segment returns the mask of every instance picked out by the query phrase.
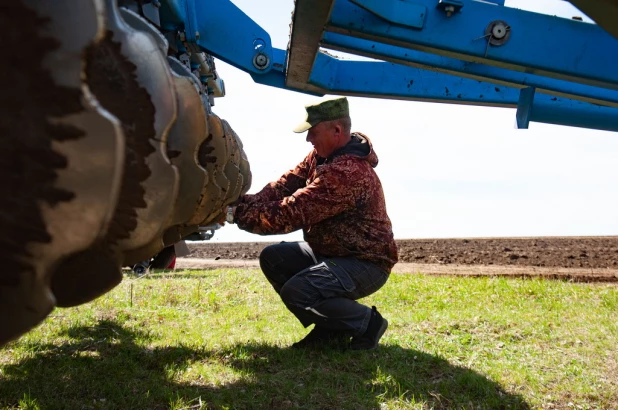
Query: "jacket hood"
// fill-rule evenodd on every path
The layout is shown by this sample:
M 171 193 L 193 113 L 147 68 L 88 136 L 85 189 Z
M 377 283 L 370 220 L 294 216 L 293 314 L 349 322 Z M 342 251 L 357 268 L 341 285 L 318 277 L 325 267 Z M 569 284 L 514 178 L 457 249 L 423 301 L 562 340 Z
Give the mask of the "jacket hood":
M 328 159 L 331 160 L 337 156 L 346 155 L 353 155 L 362 157 L 369 162 L 371 166 L 375 168 L 378 163 L 378 157 L 374 150 L 370 140 L 366 135 L 356 132 L 351 134 L 351 140 L 344 146 L 332 153 Z

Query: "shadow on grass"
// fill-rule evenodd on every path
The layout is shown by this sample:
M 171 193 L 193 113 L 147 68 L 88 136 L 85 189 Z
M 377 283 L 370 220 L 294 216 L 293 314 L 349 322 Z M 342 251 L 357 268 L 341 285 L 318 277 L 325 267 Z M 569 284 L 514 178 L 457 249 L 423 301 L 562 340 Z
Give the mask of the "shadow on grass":
M 530 409 L 521 397 L 507 393 L 498 384 L 471 370 L 452 365 L 444 359 L 417 351 L 393 346 L 382 346 L 371 352 L 317 351 L 294 350 L 263 344 L 240 344 L 213 350 L 176 346 L 147 348 L 153 337 L 147 333 L 125 329 L 118 321 L 102 320 L 94 327 L 75 327 L 64 331 L 71 340 L 63 344 L 32 344 L 27 346 L 28 356 L 16 364 L 4 366 L 0 375 L 0 406 L 13 407 L 26 397 L 25 402 L 38 405 L 40 409 L 57 408 L 137 408 L 142 409 L 187 408 L 240 408 L 367 409 L 380 408 L 380 403 L 396 399 L 398 407 L 405 407 L 414 403 L 425 403 L 423 408 Z

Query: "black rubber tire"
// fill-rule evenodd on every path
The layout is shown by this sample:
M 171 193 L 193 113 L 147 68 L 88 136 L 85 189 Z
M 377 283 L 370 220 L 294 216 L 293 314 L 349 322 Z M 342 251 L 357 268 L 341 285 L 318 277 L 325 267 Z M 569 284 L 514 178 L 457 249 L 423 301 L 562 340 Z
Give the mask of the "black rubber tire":
M 172 262 L 176 256 L 174 247 L 173 245 L 165 248 L 160 252 L 156 255 L 154 257 L 150 264 L 150 269 L 167 269 Z
M 147 267 L 140 263 L 133 266 L 132 269 L 133 273 L 140 275 L 142 275 L 146 273 L 147 269 Z

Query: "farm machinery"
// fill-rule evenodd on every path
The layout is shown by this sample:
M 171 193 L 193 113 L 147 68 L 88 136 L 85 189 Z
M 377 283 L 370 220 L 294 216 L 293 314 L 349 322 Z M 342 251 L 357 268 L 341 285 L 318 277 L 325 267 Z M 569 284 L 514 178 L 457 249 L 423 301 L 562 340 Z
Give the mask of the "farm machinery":
M 0 4 L 2 24 L 2 94 L 0 167 L 8 188 L 0 201 L 0 253 L 5 266 L 0 276 L 0 345 L 14 339 L 42 321 L 55 306 L 70 307 L 91 301 L 122 281 L 121 268 L 142 262 L 219 220 L 223 209 L 249 190 L 252 175 L 242 142 L 229 124 L 214 113 L 215 100 L 225 96 L 225 85 L 215 66 L 218 58 L 250 74 L 256 83 L 317 95 L 330 94 L 516 108 L 516 123 L 522 129 L 535 122 L 618 131 L 618 4 L 613 0 L 571 0 L 597 24 L 510 8 L 501 0 L 295 0 L 288 49 L 273 48 L 269 34 L 229 0 L 13 0 Z M 357 60 L 336 58 L 333 51 L 364 57 Z

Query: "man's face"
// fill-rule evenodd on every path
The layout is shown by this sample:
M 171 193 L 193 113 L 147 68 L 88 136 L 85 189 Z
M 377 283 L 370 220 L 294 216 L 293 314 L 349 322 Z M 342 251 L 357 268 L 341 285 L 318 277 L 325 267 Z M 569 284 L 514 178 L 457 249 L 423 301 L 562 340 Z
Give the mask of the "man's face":
M 337 127 L 335 127 L 329 122 L 321 122 L 310 128 L 307 134 L 306 140 L 312 144 L 320 157 L 327 158 L 337 147 L 337 138 L 336 140 Z

